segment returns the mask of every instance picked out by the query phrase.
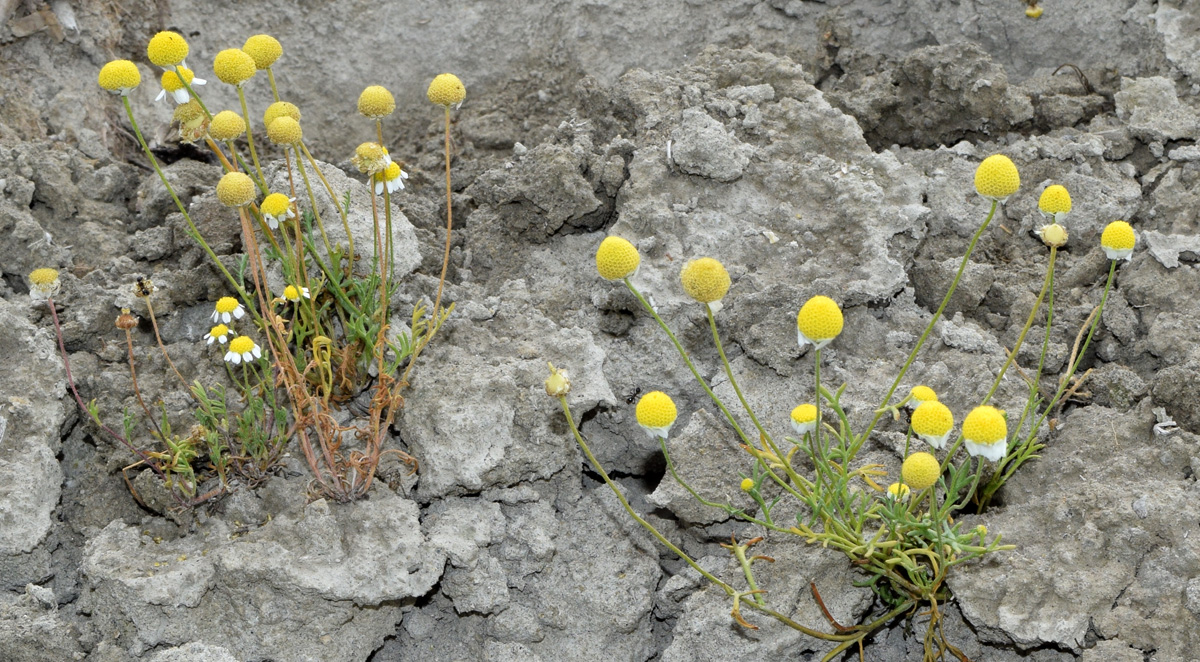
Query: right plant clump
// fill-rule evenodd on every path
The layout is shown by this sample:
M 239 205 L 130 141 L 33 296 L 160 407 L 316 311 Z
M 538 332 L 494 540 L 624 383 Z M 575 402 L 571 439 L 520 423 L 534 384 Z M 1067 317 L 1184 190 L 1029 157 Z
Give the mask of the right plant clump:
M 682 478 L 666 444 L 678 411 L 669 395 L 658 390 L 643 395 L 635 410 L 638 424 L 660 444 L 669 474 L 698 501 L 762 529 L 762 535 L 786 534 L 843 552 L 886 608 L 871 621 L 847 628 L 830 619 L 831 633 L 793 621 L 755 580 L 753 563 L 767 558 L 746 553 L 761 537 L 723 545 L 737 561 L 745 582 L 725 580 L 705 569 L 634 510 L 597 460 L 579 431 L 566 400 L 571 386 L 566 372 L 551 365 L 546 394 L 558 399 L 577 443 L 629 514 L 670 550 L 730 597 L 732 618 L 743 628 L 758 629 L 742 615 L 743 606 L 813 637 L 837 643 L 822 659 L 831 660 L 856 647 L 862 655 L 863 640 L 872 632 L 898 616 L 930 615 L 923 639 L 926 660 L 944 659 L 947 653 L 966 661 L 965 655 L 945 638 L 938 607 L 950 597 L 945 578 L 960 565 L 1016 547 L 1001 543 L 1001 534 L 979 526 L 964 529 L 956 513 L 983 511 L 1006 481 L 1025 463 L 1038 457 L 1047 440 L 1047 422 L 1079 385 L 1077 374 L 1098 323 L 1120 261 L 1131 258 L 1137 238 L 1129 223 L 1115 220 L 1104 229 L 1100 242 L 1110 264 L 1100 301 L 1079 331 L 1071 356 L 1051 395 L 1041 388 L 1053 320 L 1055 262 L 1069 235 L 1062 222 L 1071 210 L 1070 193 L 1061 185 L 1047 186 L 1038 201 L 1048 223 L 1037 231 L 1048 251 L 1044 281 L 1017 339 L 983 399 L 963 416 L 956 433 L 956 415 L 929 386 L 915 385 L 903 391 L 900 386 L 951 299 L 980 237 L 987 231 L 999 206 L 1020 189 L 1020 175 L 1011 159 L 999 154 L 984 159 L 975 172 L 975 190 L 991 204 L 986 217 L 973 235 L 947 292 L 866 425 L 856 428 L 840 402 L 847 387 L 821 383 L 822 350 L 837 339 L 845 326 L 841 307 L 831 296 L 815 295 L 801 306 L 796 321 L 798 344 L 812 356 L 812 401 L 798 403 L 789 415 L 793 435 L 778 440 L 764 426 L 744 396 L 725 354 L 715 319 L 732 281 L 723 264 L 709 256 L 687 261 L 679 274 L 683 290 L 703 307 L 726 376 L 753 428 L 741 425 L 699 372 L 686 349 L 633 280 L 642 259 L 636 247 L 624 237 L 606 236 L 596 252 L 596 268 L 603 279 L 624 285 L 662 330 L 745 449 L 748 466 L 730 467 L 730 481 L 757 503 L 753 512 L 708 498 Z M 912 409 L 898 481 L 888 481 L 885 465 L 866 463 L 858 456 L 885 415 L 900 420 L 900 408 Z M 1040 351 L 1024 403 L 997 403 L 992 399 L 1038 319 L 1045 319 Z

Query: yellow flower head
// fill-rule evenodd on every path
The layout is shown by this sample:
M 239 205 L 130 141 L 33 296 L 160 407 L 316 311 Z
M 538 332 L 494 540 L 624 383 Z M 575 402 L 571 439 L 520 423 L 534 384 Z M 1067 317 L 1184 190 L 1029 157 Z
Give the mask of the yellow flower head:
M 745 492 L 750 492 L 754 487 L 754 480 L 750 478 L 744 478 L 740 484 L 740 489 Z
M 256 196 L 256 190 L 253 180 L 245 174 L 240 172 L 230 172 L 225 174 L 217 184 L 216 193 L 219 200 L 223 205 L 230 207 L 242 207 L 248 205 L 254 201 Z
M 639 425 L 644 428 L 652 438 L 666 438 L 670 428 L 677 418 L 676 406 L 670 397 L 661 391 L 653 391 L 642 396 L 636 407 L 636 418 Z
M 1038 233 L 1045 245 L 1055 248 L 1059 248 L 1065 245 L 1069 236 L 1065 228 L 1057 223 L 1053 223 L 1039 228 Z
M 889 485 L 887 489 L 887 494 L 889 498 L 900 500 L 906 499 L 910 494 L 910 490 L 909 486 L 901 482 L 896 482 Z
M 914 409 L 921 404 L 927 401 L 937 401 L 938 397 L 935 391 L 930 387 L 923 385 L 912 386 L 908 400 L 908 405 L 910 409 Z
M 260 357 L 261 357 L 261 349 L 250 337 L 243 335 L 233 339 L 229 344 L 229 350 L 225 356 L 225 360 L 236 365 L 244 361 L 248 363 Z
M 597 250 L 595 257 L 597 269 L 602 278 L 611 281 L 620 280 L 632 276 L 637 270 L 640 264 L 640 256 L 635 246 L 630 242 L 620 237 L 608 236 L 601 243 Z
M 704 257 L 690 261 L 683 267 L 680 276 L 683 287 L 687 294 L 700 303 L 710 304 L 718 302 L 727 294 L 731 284 L 731 279 L 726 269 L 718 260 L 708 257 Z
M 114 60 L 105 64 L 101 69 L 98 75 L 98 83 L 102 88 L 115 94 L 126 95 L 140 84 L 141 79 L 139 70 L 135 64 L 128 60 Z
M 219 112 L 212 117 L 209 128 L 209 133 L 212 138 L 219 141 L 227 141 L 236 139 L 246 131 L 246 125 L 241 115 L 229 110 Z
M 790 417 L 792 427 L 798 436 L 803 437 L 806 433 L 810 433 L 816 429 L 818 412 L 816 406 L 810 403 L 806 403 L 796 406 L 791 412 Z
M 908 487 L 919 492 L 932 486 L 936 483 L 940 474 L 940 464 L 934 456 L 925 452 L 918 452 L 912 454 L 904 460 L 901 470 L 902 480 Z
M 1017 191 L 1020 185 L 1020 178 L 1016 167 L 1008 157 L 1000 154 L 987 157 L 978 167 L 975 174 L 975 186 L 978 193 L 986 198 L 1002 201 Z
M 797 316 L 798 342 L 802 348 L 807 344 L 813 344 L 816 350 L 822 349 L 838 336 L 843 329 L 844 321 L 842 313 L 836 302 L 828 297 L 819 295 L 811 298 L 803 305 Z
M 302 128 L 298 122 L 290 117 L 286 116 L 282 116 L 275 119 L 267 128 L 268 137 L 272 143 L 279 145 L 293 145 L 300 142 L 303 136 Z
M 170 67 L 182 63 L 189 53 L 189 47 L 186 40 L 180 35 L 174 32 L 162 31 L 153 36 L 147 45 L 147 55 L 151 62 L 160 67 Z
M 207 342 L 206 344 L 211 345 L 215 341 L 219 341 L 220 344 L 225 344 L 228 340 L 229 335 L 231 335 L 231 329 L 225 324 L 217 324 L 211 328 L 209 332 L 203 337 Z
M 1005 456 L 1007 441 L 1007 428 L 1004 413 L 996 408 L 988 406 L 980 406 L 972 410 L 963 421 L 962 428 L 965 448 L 970 456 L 981 456 L 993 461 L 998 461 Z
M 239 86 L 254 76 L 257 71 L 257 67 L 253 58 L 243 50 L 234 48 L 220 51 L 214 59 L 213 66 L 214 72 L 221 81 L 231 85 Z
M 270 67 L 282 54 L 282 47 L 279 41 L 270 35 L 258 34 L 248 38 L 241 49 L 254 60 L 257 69 L 261 70 Z
M 163 88 L 155 100 L 160 101 L 170 94 L 177 104 L 185 104 L 191 99 L 187 89 L 188 85 L 193 87 L 206 84 L 204 79 L 196 78 L 193 71 L 183 66 L 179 66 L 174 70 L 164 71 L 160 79 L 160 83 Z
M 446 106 L 461 104 L 465 97 L 465 87 L 458 77 L 449 73 L 444 73 L 435 77 L 429 86 L 427 92 L 428 99 L 435 104 Z
M 1071 211 L 1072 207 L 1071 197 L 1066 188 L 1060 185 L 1050 185 L 1043 191 L 1039 199 L 1039 210 L 1053 219 L 1055 223 L 1060 222 L 1065 215 Z
M 269 105 L 264 112 L 263 123 L 265 127 L 269 128 L 271 124 L 276 118 L 284 116 L 290 117 L 298 123 L 301 119 L 301 113 L 297 106 L 291 103 L 284 101 L 278 101 Z
M 369 119 L 380 119 L 391 114 L 395 107 L 395 101 L 393 95 L 383 86 L 374 85 L 364 88 L 358 100 L 358 112 Z
M 260 205 L 260 209 L 268 226 L 272 229 L 276 229 L 284 222 L 288 219 L 294 217 L 295 213 L 292 209 L 292 199 L 281 193 L 271 193 L 264 198 Z
M 1030 6 L 1025 9 L 1025 15 L 1029 18 L 1033 19 L 1037 19 L 1041 17 L 1043 13 L 1043 8 L 1040 6 Z
M 222 297 L 216 303 L 214 307 L 214 312 L 211 318 L 214 323 L 221 322 L 226 324 L 230 323 L 232 319 L 241 319 L 245 313 L 244 308 L 237 299 L 230 297 Z
M 375 142 L 364 142 L 357 147 L 354 155 L 351 160 L 362 174 L 374 175 L 386 169 L 391 162 L 387 149 Z
M 556 368 L 552 363 L 548 363 L 551 374 L 544 382 L 545 389 L 548 396 L 557 398 L 566 395 L 570 392 L 571 384 L 566 370 Z
M 936 449 L 943 448 L 954 426 L 953 414 L 945 405 L 936 400 L 922 402 L 914 411 L 911 420 L 911 424 L 914 432 Z
M 60 291 L 61 285 L 58 271 L 51 268 L 39 268 L 31 272 L 28 277 L 30 284 L 30 296 L 35 300 L 43 300 L 48 299 L 54 296 Z
M 292 285 L 287 285 L 284 290 L 283 294 L 283 298 L 292 302 L 298 302 L 302 298 L 310 298 L 310 293 L 308 287 L 299 287 Z
M 1102 232 L 1101 243 L 1103 249 L 1110 260 L 1131 259 L 1133 250 L 1136 244 L 1136 236 L 1132 228 L 1127 222 L 1119 220 L 1109 223 Z
M 404 190 L 403 180 L 408 178 L 408 174 L 404 172 L 400 164 L 389 159 L 386 167 L 374 176 L 376 195 L 383 195 L 385 188 L 389 194 L 399 190 Z

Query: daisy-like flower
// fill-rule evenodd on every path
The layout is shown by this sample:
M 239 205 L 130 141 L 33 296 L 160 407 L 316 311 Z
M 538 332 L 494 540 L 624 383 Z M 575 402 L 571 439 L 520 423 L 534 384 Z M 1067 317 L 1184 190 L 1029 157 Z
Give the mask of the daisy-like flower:
M 135 64 L 128 60 L 114 60 L 105 64 L 101 69 L 98 75 L 98 83 L 102 88 L 115 94 L 126 96 L 141 83 L 140 73 Z
M 225 344 L 232 332 L 226 324 L 219 324 L 211 328 L 209 332 L 205 334 L 204 338 L 209 346 L 215 341 L 219 341 L 220 344 Z
M 372 176 L 385 170 L 393 162 L 387 149 L 378 143 L 374 142 L 364 142 L 357 147 L 355 154 L 351 160 L 361 173 L 367 174 Z
M 290 198 L 281 193 L 272 193 L 265 197 L 260 205 L 260 209 L 268 226 L 272 229 L 276 229 L 288 219 L 294 218 L 295 214 L 292 207 L 295 198 Z
M 938 401 L 937 393 L 930 387 L 923 385 L 918 385 L 911 388 L 907 404 L 908 408 L 914 410 L 923 403 L 927 401 Z
M 301 142 L 303 135 L 302 127 L 298 122 L 287 115 L 283 115 L 274 119 L 267 128 L 268 137 L 272 143 L 279 145 L 291 146 Z
M 710 305 L 715 311 L 719 309 L 720 302 L 727 293 L 731 284 L 731 279 L 727 269 L 717 260 L 708 256 L 692 260 L 685 264 L 680 274 L 681 283 L 686 293 L 696 301 Z
M 630 277 L 635 274 L 640 264 L 640 256 L 635 246 L 624 238 L 613 236 L 608 236 L 602 241 L 597 250 L 595 257 L 597 269 L 602 278 L 611 281 L 615 281 Z
M 807 433 L 811 433 L 816 429 L 817 421 L 817 410 L 816 406 L 810 403 L 805 403 L 797 406 L 792 411 L 790 417 L 792 426 L 797 435 L 802 438 Z
M 922 402 L 913 412 L 911 424 L 914 432 L 928 443 L 935 449 L 942 449 L 953 429 L 954 422 L 952 412 L 943 404 L 936 400 Z
M 919 492 L 932 486 L 936 483 L 940 474 L 940 465 L 936 458 L 927 452 L 918 452 L 912 454 L 904 460 L 901 470 L 902 480 L 910 488 Z
M 453 74 L 444 73 L 435 77 L 427 89 L 427 98 L 434 104 L 445 106 L 459 107 L 465 98 L 465 87 L 459 78 Z
M 229 351 L 225 354 L 224 359 L 228 362 L 235 364 L 239 364 L 244 361 L 248 363 L 262 356 L 261 350 L 257 344 L 248 336 L 244 336 L 235 337 L 229 344 Z
M 262 34 L 250 36 L 243 45 L 242 50 L 252 57 L 259 70 L 268 69 L 282 54 L 283 50 L 279 41 L 270 35 Z
M 740 483 L 740 489 L 744 492 L 749 492 L 754 489 L 755 484 L 754 480 L 750 478 L 744 478 Z
M 978 167 L 975 174 L 975 186 L 978 193 L 982 196 L 999 202 L 1003 202 L 1018 190 L 1020 185 L 1020 178 L 1017 168 L 1008 157 L 1000 154 L 996 154 L 986 158 Z
M 404 188 L 403 180 L 408 178 L 408 174 L 404 172 L 399 164 L 391 161 L 383 171 L 378 173 L 374 176 L 375 182 L 375 195 L 382 195 L 385 187 L 389 193 L 393 193 Z
M 245 133 L 247 126 L 242 116 L 232 111 L 224 110 L 213 115 L 209 127 L 209 135 L 217 141 L 227 141 L 236 139 Z
M 666 439 L 670 429 L 677 417 L 676 407 L 672 399 L 666 394 L 660 391 L 653 391 L 642 396 L 636 407 L 636 418 L 638 423 L 647 433 L 652 438 L 659 438 Z
M 251 204 L 255 199 L 257 190 L 252 179 L 246 174 L 239 172 L 227 172 L 219 181 L 216 188 L 216 194 L 220 202 L 227 207 L 241 207 Z
M 889 499 L 898 500 L 904 500 L 908 498 L 910 494 L 910 490 L 909 486 L 901 482 L 896 482 L 889 485 L 887 489 L 887 495 Z
M 297 106 L 289 102 L 283 101 L 278 101 L 273 103 L 264 111 L 263 122 L 264 126 L 269 128 L 272 122 L 279 117 L 285 116 L 290 117 L 298 123 L 301 119 L 301 113 Z
M 1102 233 L 1101 244 L 1106 256 L 1111 260 L 1117 260 L 1122 259 L 1131 260 L 1136 243 L 1136 235 L 1131 227 L 1127 222 L 1119 220 L 1108 224 Z
M 812 344 L 818 350 L 822 349 L 838 336 L 843 329 L 844 321 L 842 312 L 836 303 L 828 297 L 818 295 L 811 298 L 803 305 L 797 316 L 798 342 L 801 348 L 808 344 Z
M 183 66 L 179 66 L 177 71 L 166 71 L 162 74 L 160 82 L 163 88 L 154 101 L 161 101 L 170 93 L 177 104 L 185 104 L 191 99 L 187 89 L 188 85 L 195 86 L 207 84 L 205 79 L 196 78 L 193 71 Z
M 298 302 L 302 298 L 310 298 L 310 292 L 308 287 L 298 287 L 291 285 L 289 285 L 284 288 L 283 297 L 287 300 L 293 302 Z
M 389 115 L 394 111 L 395 103 L 393 95 L 384 87 L 377 85 L 372 85 L 364 89 L 358 100 L 358 111 L 364 116 L 371 119 L 380 119 Z
M 153 64 L 164 68 L 182 64 L 189 53 L 189 46 L 186 40 L 177 33 L 169 31 L 162 31 L 153 36 L 147 45 L 147 56 Z
M 1061 185 L 1052 185 L 1045 188 L 1039 199 L 1039 210 L 1055 223 L 1060 223 L 1065 216 L 1072 210 L 1071 198 L 1067 189 Z
M 240 49 L 226 49 L 218 53 L 214 59 L 213 66 L 214 72 L 222 82 L 236 86 L 240 86 L 253 77 L 258 70 L 254 58 Z
M 30 284 L 30 295 L 33 300 L 45 300 L 53 297 L 61 290 L 61 284 L 58 271 L 51 268 L 39 268 L 30 273 L 28 277 Z
M 1006 455 L 1007 439 L 1007 428 L 1004 414 L 1001 410 L 988 406 L 980 406 L 971 411 L 963 422 L 962 429 L 965 449 L 971 457 L 980 456 L 997 463 Z
M 245 314 L 244 308 L 238 300 L 232 297 L 222 297 L 216 302 L 214 312 L 211 317 L 213 323 L 220 322 L 227 324 L 234 319 L 241 319 Z

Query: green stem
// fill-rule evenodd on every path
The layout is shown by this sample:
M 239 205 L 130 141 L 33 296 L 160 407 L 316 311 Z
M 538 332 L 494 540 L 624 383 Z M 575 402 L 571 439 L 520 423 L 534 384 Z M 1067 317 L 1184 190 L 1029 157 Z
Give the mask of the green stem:
M 993 199 L 988 215 L 985 220 L 973 236 L 956 274 L 948 291 L 914 347 L 883 400 L 874 417 L 862 435 L 862 440 L 866 439 L 874 429 L 903 378 L 915 359 L 942 314 L 959 283 L 978 240 L 989 225 L 993 218 L 999 202 Z
M 335 258 L 335 254 L 332 249 L 329 241 L 318 209 L 318 205 L 308 175 L 298 148 L 293 147 L 297 160 L 297 166 L 302 176 L 310 202 L 313 214 L 317 222 L 328 256 L 332 262 Z M 335 267 L 340 267 L 340 264 L 334 264 Z
M 265 186 L 265 179 L 262 172 L 256 152 L 255 143 L 253 136 L 250 119 L 248 113 L 244 92 L 242 85 L 236 85 L 242 112 L 242 115 L 246 125 L 246 132 L 249 148 L 254 166 L 260 183 Z
M 338 199 L 332 187 L 323 174 L 318 164 L 312 156 L 303 141 L 300 141 L 299 146 L 309 161 L 318 177 L 325 187 L 331 199 L 332 203 L 338 211 L 344 226 L 347 237 L 349 249 L 349 259 L 351 270 L 353 267 L 353 262 L 355 255 L 354 240 L 349 227 L 346 211 Z
M 747 546 L 741 545 L 735 542 L 730 546 L 743 571 L 748 586 L 751 591 L 759 591 L 758 587 L 753 575 L 750 561 L 746 556 L 746 552 Z M 752 597 L 753 601 L 761 605 L 765 605 L 765 601 L 761 594 L 755 592 Z
M 267 72 L 269 82 L 272 92 L 275 103 L 280 101 L 280 97 L 277 89 L 272 67 L 268 66 L 266 70 Z
M 195 99 L 205 115 L 207 119 L 211 121 L 212 116 L 200 97 L 195 91 L 187 80 L 183 77 L 179 71 L 179 65 L 174 65 L 174 71 L 181 82 L 188 91 L 190 96 Z

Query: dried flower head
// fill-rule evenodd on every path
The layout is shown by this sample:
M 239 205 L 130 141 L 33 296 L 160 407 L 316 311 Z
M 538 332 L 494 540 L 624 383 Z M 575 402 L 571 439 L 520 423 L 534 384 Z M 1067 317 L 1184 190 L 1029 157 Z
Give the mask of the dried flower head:
M 1058 223 L 1072 210 L 1072 203 L 1070 195 L 1067 189 L 1060 185 L 1052 185 L 1045 188 L 1039 199 L 1039 210 L 1050 217 L 1054 223 Z
M 214 139 L 220 141 L 227 141 L 236 139 L 245 133 L 247 126 L 241 115 L 233 111 L 223 110 L 213 116 L 209 126 L 209 135 Z
M 298 123 L 301 119 L 301 113 L 297 106 L 289 102 L 283 101 L 278 101 L 269 105 L 264 112 L 263 121 L 265 127 L 269 128 L 271 124 L 276 118 L 285 116 L 290 117 Z
M 385 169 L 374 176 L 375 185 L 374 189 L 376 195 L 382 195 L 384 191 L 385 187 L 389 194 L 404 189 L 403 180 L 408 178 L 408 174 L 404 172 L 400 164 L 396 162 L 390 162 Z
M 241 49 L 252 57 L 258 70 L 268 69 L 282 54 L 283 50 L 279 41 L 270 35 L 258 34 L 248 38 Z
M 211 318 L 214 323 L 221 322 L 228 324 L 234 319 L 241 319 L 245 313 L 243 306 L 238 300 L 232 297 L 222 297 L 216 303 L 214 307 L 214 312 Z
M 392 161 L 386 148 L 375 142 L 364 142 L 357 147 L 351 160 L 361 173 L 367 174 L 372 176 L 385 170 Z
M 217 185 L 216 190 L 217 197 L 222 204 L 228 207 L 242 207 L 248 205 L 256 199 L 256 188 L 252 179 L 246 174 L 239 172 L 229 172 L 222 176 Z
M 116 94 L 125 96 L 140 84 L 141 78 L 139 71 L 134 63 L 128 60 L 114 60 L 105 64 L 101 69 L 98 75 L 98 84 L 104 89 Z
M 120 313 L 115 320 L 115 326 L 119 329 L 127 331 L 137 326 L 138 321 L 136 317 L 132 315 L 129 308 L 122 308 Z
M 653 391 L 642 396 L 636 407 L 636 418 L 639 425 L 653 438 L 666 438 L 672 425 L 677 417 L 676 407 L 672 399 L 666 394 L 660 391 Z
M 30 296 L 35 300 L 45 300 L 57 295 L 61 288 L 61 284 L 58 271 L 51 268 L 41 268 L 33 270 L 28 276 L 30 284 Z
M 165 71 L 162 75 L 160 81 L 162 89 L 154 101 L 162 101 L 169 93 L 178 105 L 186 103 L 191 99 L 186 86 L 196 86 L 206 84 L 206 80 L 195 77 L 194 72 L 186 67 L 180 66 L 173 70 Z
M 257 67 L 253 58 L 243 50 L 234 48 L 220 51 L 214 59 L 213 66 L 214 72 L 221 81 L 231 85 L 240 86 L 253 77 L 257 71 Z
M 707 304 L 718 303 L 727 293 L 732 283 L 728 272 L 719 260 L 707 256 L 687 262 L 681 271 L 680 276 L 681 282 L 686 293 L 696 301 Z
M 444 106 L 449 106 L 461 104 L 465 97 L 465 87 L 458 77 L 449 73 L 444 73 L 435 77 L 427 89 L 427 97 L 433 103 Z
M 372 85 L 365 88 L 360 95 L 357 106 L 359 114 L 371 119 L 380 119 L 389 115 L 394 111 L 395 103 L 393 95 L 383 86 Z
M 163 30 L 150 39 L 147 48 L 147 55 L 150 61 L 157 66 L 166 68 L 183 63 L 189 52 L 188 42 L 178 33 Z
M 936 483 L 940 474 L 940 464 L 934 456 L 925 452 L 918 452 L 912 454 L 904 460 L 901 470 L 902 480 L 908 487 L 919 492 L 932 486 Z
M 797 317 L 798 343 L 802 348 L 807 344 L 812 344 L 818 350 L 822 349 L 838 336 L 842 331 L 844 323 L 843 314 L 837 304 L 828 297 L 819 295 L 811 298 L 802 306 Z
M 566 370 L 556 368 L 552 363 L 548 363 L 551 375 L 546 379 L 544 384 L 547 395 L 553 397 L 559 397 L 567 395 L 572 387 Z
M 268 137 L 274 144 L 287 146 L 294 145 L 300 142 L 304 136 L 299 122 L 287 116 L 283 116 L 275 119 L 267 128 Z
M 980 456 L 995 462 L 1000 461 L 1006 453 L 1007 437 L 1006 419 L 1002 411 L 990 406 L 980 406 L 972 410 L 963 421 L 962 428 L 965 449 L 970 456 Z
M 236 365 L 242 363 L 243 361 L 248 363 L 262 356 L 260 347 L 249 337 L 244 335 L 234 338 L 229 344 L 229 349 L 224 358 L 226 361 Z
M 799 437 L 803 437 L 805 434 L 813 432 L 816 428 L 818 411 L 815 405 L 810 403 L 805 403 L 797 406 L 791 411 L 790 418 L 793 429 Z
M 1131 260 L 1133 251 L 1136 244 L 1136 236 L 1130 224 L 1121 220 L 1109 223 L 1102 232 L 1101 242 L 1102 248 L 1110 260 L 1117 260 L 1122 259 Z
M 608 236 L 601 243 L 597 250 L 595 257 L 597 269 L 602 278 L 611 281 L 619 280 L 630 277 L 635 274 L 640 264 L 640 256 L 636 247 L 630 242 L 620 237 Z
M 197 100 L 191 99 L 186 103 L 177 106 L 173 114 L 173 120 L 179 123 L 179 133 L 180 141 L 187 144 L 191 144 L 203 138 L 207 133 L 209 121 Z
M 948 407 L 936 400 L 922 402 L 912 413 L 911 424 L 914 432 L 934 448 L 939 449 L 943 448 L 954 426 L 953 414 Z
M 1038 235 L 1046 246 L 1054 248 L 1059 248 L 1065 245 L 1068 239 L 1068 231 L 1062 226 L 1057 223 L 1053 223 L 1042 227 L 1038 229 Z
M 133 295 L 139 298 L 146 298 L 152 295 L 157 289 L 152 280 L 139 276 L 136 281 L 133 287 Z
M 978 193 L 987 198 L 1000 201 L 1004 201 L 1019 189 L 1020 183 L 1019 174 L 1016 167 L 1008 157 L 1000 154 L 987 157 L 978 167 L 975 174 L 975 186 Z
M 277 229 L 280 225 L 288 219 L 296 217 L 292 207 L 293 199 L 281 193 L 271 193 L 264 198 L 260 205 L 260 209 L 268 226 L 272 229 Z
M 1035 6 L 1030 6 L 1025 9 L 1025 14 L 1028 18 L 1035 19 L 1039 19 L 1042 15 L 1044 10 L 1041 6 L 1033 5 Z

